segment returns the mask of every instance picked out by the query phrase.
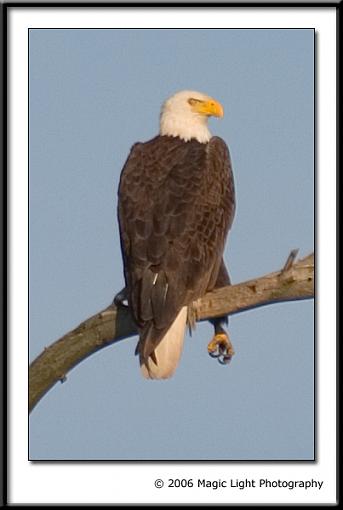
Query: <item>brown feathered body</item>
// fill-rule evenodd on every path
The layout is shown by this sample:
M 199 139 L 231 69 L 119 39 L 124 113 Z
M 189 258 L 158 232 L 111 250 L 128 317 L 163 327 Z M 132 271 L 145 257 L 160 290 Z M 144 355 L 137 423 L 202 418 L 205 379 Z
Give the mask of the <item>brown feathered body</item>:
M 208 143 L 201 143 L 194 139 L 186 141 L 176 137 L 160 135 L 145 143 L 138 143 L 133 146 L 122 171 L 119 188 L 118 212 L 125 277 L 129 305 L 139 332 L 138 352 L 143 366 L 150 358 L 157 364 L 154 352 L 182 309 L 215 287 L 218 278 L 224 279 L 227 275 L 222 259 L 226 237 L 234 216 L 235 204 L 234 184 L 229 151 L 224 141 L 218 137 L 212 137 Z

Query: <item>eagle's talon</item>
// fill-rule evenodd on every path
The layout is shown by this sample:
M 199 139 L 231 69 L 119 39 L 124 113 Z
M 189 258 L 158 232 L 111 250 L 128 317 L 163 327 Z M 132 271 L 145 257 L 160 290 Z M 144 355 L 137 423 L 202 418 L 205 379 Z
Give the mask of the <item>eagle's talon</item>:
M 208 345 L 208 352 L 211 357 L 218 359 L 219 363 L 224 365 L 228 364 L 231 360 L 234 354 L 234 350 L 230 340 L 228 334 L 224 332 L 221 332 L 214 335 L 213 339 L 211 341 Z
M 116 294 L 113 300 L 113 304 L 117 306 L 122 306 L 120 307 L 128 308 L 127 290 L 126 287 Z
M 232 358 L 232 356 L 228 355 L 224 355 L 223 357 L 218 359 L 218 362 L 223 365 L 225 365 L 229 364 Z
M 214 358 L 219 358 L 221 355 L 221 353 L 217 351 L 208 351 L 209 355 Z
M 227 354 L 228 350 L 228 348 L 225 344 L 221 343 L 218 346 L 219 353 L 224 356 Z

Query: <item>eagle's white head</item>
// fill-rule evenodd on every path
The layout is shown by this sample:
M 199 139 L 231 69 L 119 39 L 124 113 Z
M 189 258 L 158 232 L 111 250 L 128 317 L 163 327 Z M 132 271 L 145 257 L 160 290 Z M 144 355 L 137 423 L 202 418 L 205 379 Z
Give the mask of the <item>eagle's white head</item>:
M 189 141 L 191 139 L 195 139 L 201 143 L 207 143 L 212 137 L 207 125 L 209 116 L 223 117 L 223 108 L 220 103 L 208 96 L 199 92 L 186 90 L 176 93 L 165 101 L 161 109 L 160 122 L 160 135 L 179 137 L 185 141 Z

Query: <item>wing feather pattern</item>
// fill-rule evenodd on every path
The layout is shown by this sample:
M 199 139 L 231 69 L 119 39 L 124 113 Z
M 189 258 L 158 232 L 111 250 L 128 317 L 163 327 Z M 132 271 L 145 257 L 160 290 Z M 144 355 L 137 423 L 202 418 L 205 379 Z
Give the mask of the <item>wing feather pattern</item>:
M 185 142 L 180 139 L 166 136 L 158 136 L 147 142 L 134 145 L 122 171 L 119 188 L 118 214 L 126 284 L 128 291 L 129 304 L 140 334 L 137 350 L 144 359 L 152 358 L 159 343 L 180 313 L 181 309 L 200 297 L 215 286 L 221 263 L 226 238 L 234 216 L 235 204 L 234 185 L 229 152 L 225 142 L 217 137 L 212 137 L 209 143 L 203 145 L 195 140 Z

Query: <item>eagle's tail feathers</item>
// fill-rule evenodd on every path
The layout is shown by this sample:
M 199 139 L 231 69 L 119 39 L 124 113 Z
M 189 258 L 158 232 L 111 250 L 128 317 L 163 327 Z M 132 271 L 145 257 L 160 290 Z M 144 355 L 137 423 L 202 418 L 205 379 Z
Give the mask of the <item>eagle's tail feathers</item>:
M 180 311 L 173 323 L 155 349 L 151 355 L 147 358 L 143 358 L 142 353 L 140 353 L 140 359 L 141 371 L 144 377 L 150 379 L 165 379 L 171 377 L 174 373 L 180 359 L 183 347 L 187 317 L 187 306 L 184 306 Z

